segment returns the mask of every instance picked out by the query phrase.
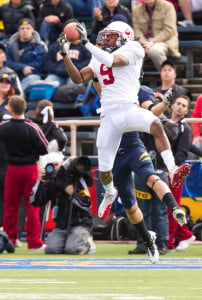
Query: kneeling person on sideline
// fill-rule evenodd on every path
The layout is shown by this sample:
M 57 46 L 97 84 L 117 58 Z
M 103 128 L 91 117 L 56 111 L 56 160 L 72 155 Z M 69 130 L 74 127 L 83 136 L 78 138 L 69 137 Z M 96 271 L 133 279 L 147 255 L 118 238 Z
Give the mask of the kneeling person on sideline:
M 47 164 L 45 169 L 40 169 L 39 178 L 32 190 L 30 201 L 32 205 L 41 207 L 51 201 L 53 217 L 56 223 L 56 227 L 48 236 L 46 243 L 45 254 L 90 254 L 95 252 L 96 248 L 92 238 L 92 217 L 90 209 L 91 203 L 88 187 L 92 185 L 93 179 L 90 173 L 91 162 L 88 157 L 84 156 L 66 159 L 63 164 L 63 157 L 60 152 L 53 152 L 48 154 L 45 160 Z M 53 172 L 48 176 L 47 172 L 44 172 L 48 165 L 53 167 Z

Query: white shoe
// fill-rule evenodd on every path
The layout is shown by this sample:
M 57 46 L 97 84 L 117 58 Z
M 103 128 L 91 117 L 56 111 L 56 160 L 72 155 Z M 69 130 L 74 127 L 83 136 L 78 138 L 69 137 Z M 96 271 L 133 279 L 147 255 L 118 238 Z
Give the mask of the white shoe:
M 156 264 L 159 260 L 159 253 L 157 247 L 155 243 L 156 237 L 156 233 L 152 231 L 149 231 L 151 238 L 150 236 L 150 241 L 145 243 L 145 245 L 146 245 L 149 258 L 149 259 L 152 264 Z
M 177 209 L 174 209 L 173 214 L 174 219 L 177 221 L 180 226 L 181 226 L 185 224 L 187 224 L 186 215 L 185 217 L 185 212 L 179 208 L 175 208 Z
M 196 238 L 194 235 L 192 236 L 188 239 L 184 240 L 180 242 L 179 243 L 177 247 L 176 248 L 177 251 L 182 251 L 186 249 L 192 242 L 196 240 Z
M 173 249 L 167 249 L 167 253 L 171 253 L 175 252 L 176 249 L 175 248 Z
M 43 244 L 41 247 L 37 248 L 33 248 L 29 249 L 29 251 L 36 252 L 44 252 L 45 250 L 46 244 Z
M 119 193 L 115 190 L 113 191 L 116 191 L 112 194 L 108 194 L 107 191 L 104 195 L 104 198 L 101 203 L 98 210 L 98 216 L 101 218 L 105 218 L 109 213 L 111 209 L 111 207 L 114 201 L 118 194 Z
M 20 240 L 18 239 L 17 239 L 14 245 L 14 246 L 20 248 L 18 247 L 22 247 L 22 244 Z
M 91 235 L 88 239 L 89 243 L 89 247 L 90 246 L 88 251 L 87 254 L 92 254 L 96 252 L 96 246 L 93 240 L 92 236 Z
M 180 21 L 176 22 L 179 23 L 177 24 L 183 27 L 192 27 L 196 25 L 190 20 L 182 20 L 184 21 Z

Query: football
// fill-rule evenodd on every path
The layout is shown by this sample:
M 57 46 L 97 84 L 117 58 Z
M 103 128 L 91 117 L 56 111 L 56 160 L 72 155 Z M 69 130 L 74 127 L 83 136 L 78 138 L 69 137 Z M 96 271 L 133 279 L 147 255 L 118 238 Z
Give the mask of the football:
M 66 36 L 66 39 L 71 42 L 75 41 L 80 39 L 80 33 L 77 29 L 76 27 L 77 23 L 71 23 L 67 24 L 64 28 L 63 32 L 64 32 Z

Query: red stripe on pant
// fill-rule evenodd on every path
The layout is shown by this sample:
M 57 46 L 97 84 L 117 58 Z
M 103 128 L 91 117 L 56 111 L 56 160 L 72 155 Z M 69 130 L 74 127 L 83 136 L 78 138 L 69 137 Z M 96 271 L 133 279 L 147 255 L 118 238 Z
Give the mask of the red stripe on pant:
M 27 223 L 27 238 L 28 248 L 37 248 L 41 247 L 43 243 L 40 239 L 41 226 L 40 219 L 40 208 L 36 208 L 31 205 L 29 200 L 32 188 L 36 181 L 38 177 L 38 165 L 11 165 L 7 167 L 4 184 L 4 208 L 3 227 L 6 232 L 11 240 L 15 243 L 18 235 L 18 219 L 20 202 L 22 197 L 24 197 L 26 211 Z

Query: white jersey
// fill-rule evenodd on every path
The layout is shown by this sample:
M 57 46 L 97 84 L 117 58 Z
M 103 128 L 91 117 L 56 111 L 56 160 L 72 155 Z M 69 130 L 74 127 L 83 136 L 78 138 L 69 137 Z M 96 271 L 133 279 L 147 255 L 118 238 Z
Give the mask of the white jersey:
M 126 44 L 114 51 L 111 55 L 118 54 L 123 56 L 129 59 L 129 64 L 124 66 L 110 67 L 110 68 L 103 64 L 93 57 L 92 58 L 89 64 L 94 73 L 98 80 L 101 85 L 102 94 L 101 95 L 101 107 L 105 108 L 110 105 L 117 104 L 138 103 L 138 93 L 140 85 L 139 79 L 143 62 L 144 54 L 145 56 L 144 50 L 140 43 L 136 41 L 130 41 L 126 43 Z

